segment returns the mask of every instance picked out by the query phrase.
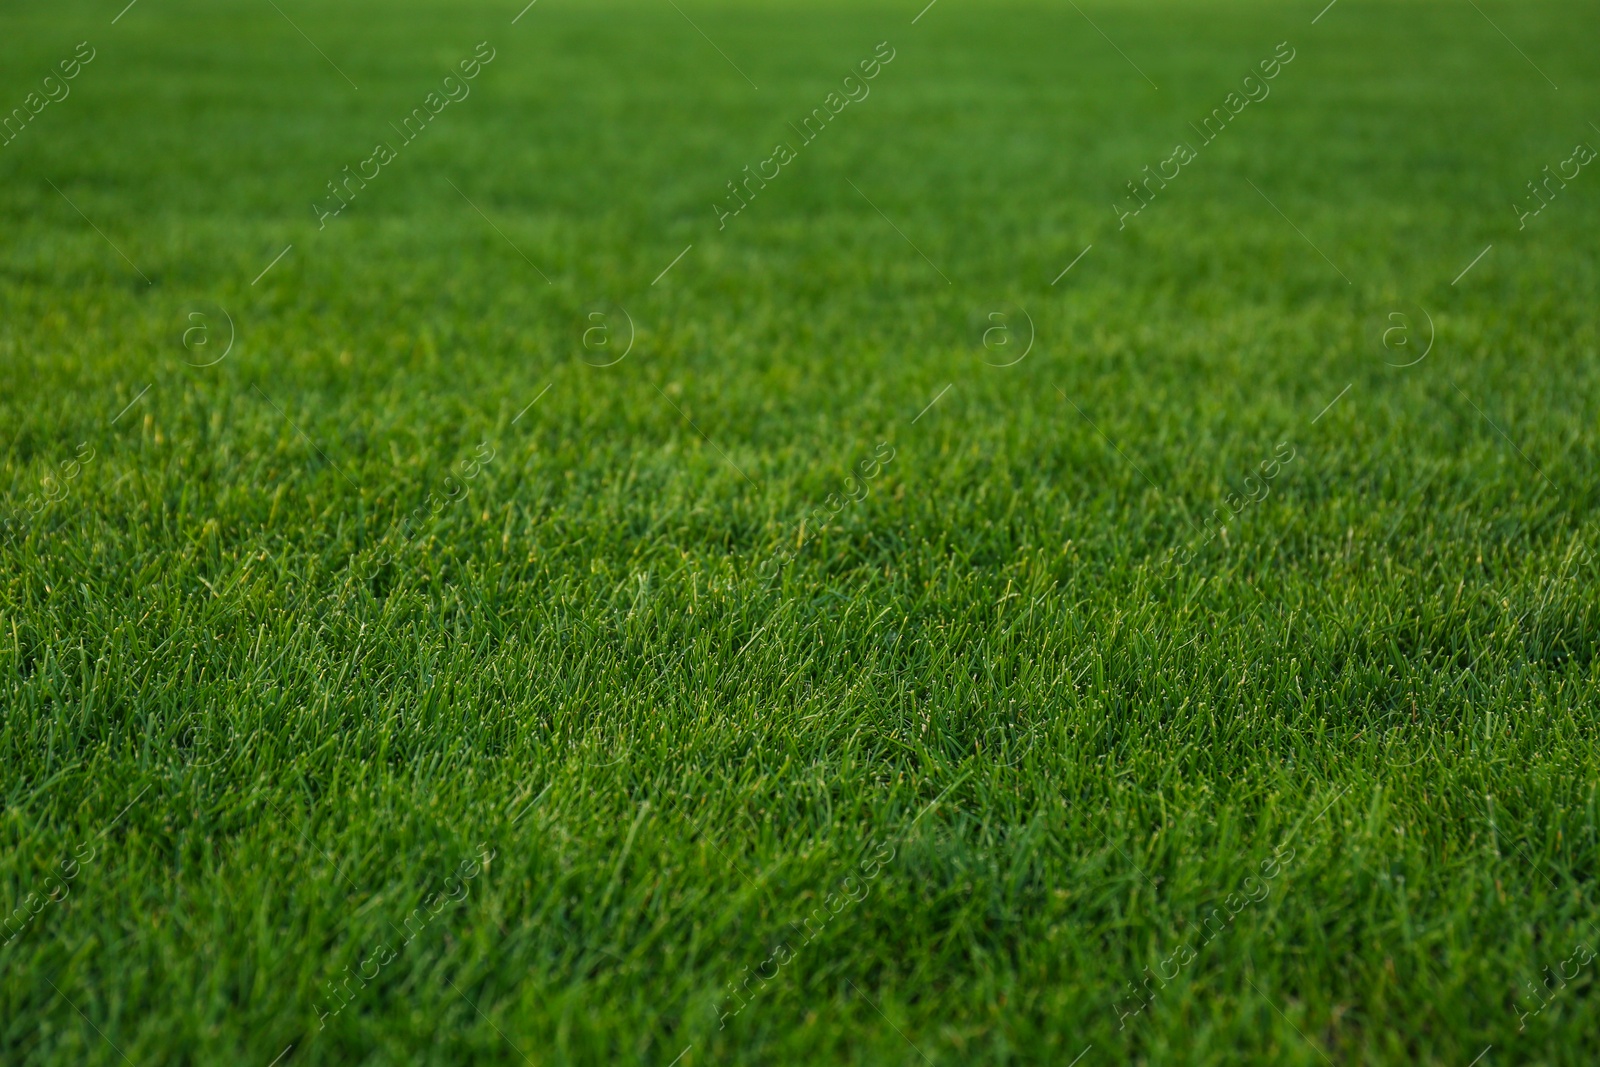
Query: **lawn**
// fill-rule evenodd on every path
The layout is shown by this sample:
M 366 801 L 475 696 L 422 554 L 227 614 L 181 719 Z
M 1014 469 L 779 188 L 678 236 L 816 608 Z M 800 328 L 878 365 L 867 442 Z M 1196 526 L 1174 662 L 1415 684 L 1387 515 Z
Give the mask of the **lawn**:
M 1594 1 L 1090 0 L 536 0 L 67 1 L 0 12 L 0 566 L 0 1061 L 8 1065 L 709 1064 L 1591 1065 L 1600 1059 L 1600 661 L 1597 327 L 1600 105 Z

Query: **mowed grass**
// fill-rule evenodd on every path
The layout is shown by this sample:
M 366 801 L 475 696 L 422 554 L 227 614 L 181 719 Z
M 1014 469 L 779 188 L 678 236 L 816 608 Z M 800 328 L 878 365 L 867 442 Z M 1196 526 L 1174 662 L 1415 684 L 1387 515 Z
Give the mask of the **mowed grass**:
M 0 14 L 0 106 L 15 107 L 84 39 L 97 56 L 0 154 L 0 748 L 1 1060 L 8 1064 L 1443 1064 L 1592 1064 L 1599 1054 L 1597 890 L 1596 255 L 1600 176 L 1587 166 L 1520 228 L 1512 203 L 1598 132 L 1594 3 L 1292 3 L 973 3 L 611 2 L 467 3 L 221 4 L 72 2 Z M 495 59 L 322 230 L 310 206 L 486 40 Z M 1295 57 L 1210 145 L 1190 130 L 1285 40 Z M 790 130 L 884 41 L 895 57 L 811 144 Z M 1123 230 L 1111 205 L 1183 140 L 1199 155 Z M 720 231 L 712 205 L 782 140 L 798 157 Z

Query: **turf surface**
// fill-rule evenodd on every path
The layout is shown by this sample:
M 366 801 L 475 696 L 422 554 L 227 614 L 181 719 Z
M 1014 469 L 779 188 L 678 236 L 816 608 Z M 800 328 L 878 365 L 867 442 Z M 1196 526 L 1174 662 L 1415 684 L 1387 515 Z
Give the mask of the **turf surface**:
M 1597 1010 L 1596 322 L 1600 177 L 1573 146 L 1600 144 L 1594 3 L 1420 2 L 908 2 L 344 3 L 71 2 L 0 12 L 0 105 L 28 109 L 0 156 L 0 747 L 1 1061 L 7 1064 L 1443 1064 L 1592 1064 L 1600 1053 Z

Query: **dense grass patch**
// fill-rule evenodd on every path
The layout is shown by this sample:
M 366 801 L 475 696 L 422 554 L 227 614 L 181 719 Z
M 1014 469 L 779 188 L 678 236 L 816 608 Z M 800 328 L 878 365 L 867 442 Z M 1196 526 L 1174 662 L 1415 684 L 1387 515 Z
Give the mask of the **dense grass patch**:
M 83 40 L 95 55 L 0 153 L 0 757 L 6 771 L 0 826 L 0 1061 L 19 1064 L 895 1063 L 1435 1064 L 1594 1063 L 1600 602 L 1595 573 L 1599 172 L 1565 161 L 1600 141 L 1594 3 L 1151 2 L 775 2 L 293 3 L 69 2 L 0 14 L 0 105 L 21 107 Z M 893 57 L 807 142 L 798 126 L 886 45 Z M 454 70 L 463 87 L 409 143 L 402 124 Z M 1284 45 L 1294 55 L 1236 115 L 1225 100 Z M 729 192 L 783 143 L 795 156 L 769 181 Z M 1182 142 L 1195 151 L 1176 176 L 1129 193 Z M 383 141 L 395 158 L 334 195 Z M 1209 143 L 1197 125 L 1218 106 L 1231 116 Z

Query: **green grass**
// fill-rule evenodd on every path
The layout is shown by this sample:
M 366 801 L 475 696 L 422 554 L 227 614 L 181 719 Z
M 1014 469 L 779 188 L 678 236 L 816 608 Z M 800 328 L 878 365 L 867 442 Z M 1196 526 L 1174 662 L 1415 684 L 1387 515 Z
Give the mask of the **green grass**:
M 376 1064 L 1200 1064 L 1443 1064 L 1592 1064 L 1600 1054 L 1596 917 L 1600 600 L 1595 571 L 1599 173 L 1587 166 L 1522 230 L 1510 204 L 1581 141 L 1600 145 L 1594 3 L 1420 2 L 1307 2 L 1007 2 L 836 3 L 620 0 L 471 3 L 141 2 L 68 2 L 0 14 L 0 106 L 14 108 L 84 39 L 97 56 L 0 154 L 0 907 L 0 1062 L 18 1064 Z M 323 230 L 310 205 L 486 39 L 495 60 Z M 883 40 L 895 59 L 725 230 L 711 207 Z M 1211 145 L 1190 130 L 1285 39 L 1296 57 Z M 1200 154 L 1122 231 L 1111 204 L 1182 139 Z M 1270 491 L 1207 541 L 1205 521 L 1267 463 Z M 1526 985 L 1563 966 L 1576 973 L 1540 1012 Z M 346 966 L 370 979 L 320 1024 Z M 1173 970 L 1137 1015 L 1132 986 Z M 600 308 L 614 346 L 581 345 Z

